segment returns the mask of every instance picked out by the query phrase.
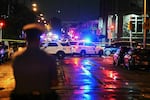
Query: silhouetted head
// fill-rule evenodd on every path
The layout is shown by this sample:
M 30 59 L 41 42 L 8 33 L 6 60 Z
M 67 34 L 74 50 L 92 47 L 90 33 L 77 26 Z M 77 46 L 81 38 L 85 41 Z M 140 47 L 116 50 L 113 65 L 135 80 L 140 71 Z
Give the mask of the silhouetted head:
M 26 40 L 29 42 L 36 41 L 34 40 L 40 39 L 41 34 L 45 31 L 45 27 L 43 25 L 36 23 L 30 23 L 32 24 L 28 24 L 23 27 L 23 31 L 25 32 L 26 36 Z
M 28 48 L 29 47 L 39 47 L 40 43 L 40 36 L 43 35 L 41 34 L 45 32 L 45 27 L 43 25 L 36 23 L 30 23 L 32 24 L 28 24 L 23 27 L 23 30 L 26 36 L 26 40 Z

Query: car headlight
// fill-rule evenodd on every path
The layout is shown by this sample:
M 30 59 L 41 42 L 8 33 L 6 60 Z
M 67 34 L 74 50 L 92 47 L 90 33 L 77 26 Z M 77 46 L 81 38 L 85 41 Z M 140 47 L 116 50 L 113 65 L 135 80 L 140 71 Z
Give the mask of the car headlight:
M 4 49 L 1 49 L 0 52 L 0 54 L 4 54 Z

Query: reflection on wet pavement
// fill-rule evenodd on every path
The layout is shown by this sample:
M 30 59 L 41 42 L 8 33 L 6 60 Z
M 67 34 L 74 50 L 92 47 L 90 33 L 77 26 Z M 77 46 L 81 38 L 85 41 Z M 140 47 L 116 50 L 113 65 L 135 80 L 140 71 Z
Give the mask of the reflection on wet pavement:
M 146 77 L 143 75 L 149 75 L 150 77 L 149 73 L 146 74 L 142 72 L 136 72 L 124 71 L 125 75 L 129 76 L 126 79 L 124 76 L 118 68 L 112 67 L 112 62 L 111 58 L 88 57 L 83 58 L 77 57 L 70 57 L 72 58 L 67 58 L 59 62 L 58 72 L 59 74 L 59 86 L 53 88 L 57 91 L 56 92 L 63 98 L 60 100 L 150 100 L 150 94 L 149 81 L 143 78 L 142 81 L 139 81 L 139 78 L 134 78 L 140 75 L 141 76 Z M 2 66 L 4 67 L 3 69 L 1 65 L 0 70 L 0 79 L 1 77 L 0 86 L 0 100 L 1 100 L 1 96 L 6 97 L 6 92 L 4 91 L 10 92 L 10 89 L 13 89 L 14 85 L 14 79 L 12 75 L 12 71 L 11 67 L 6 66 Z M 148 82 L 145 84 L 141 83 L 143 82 Z M 130 77 L 131 74 L 134 77 Z M 7 84 L 7 88 L 5 87 Z M 8 94 L 7 92 L 7 96 L 8 98 Z M 128 74 L 125 73 L 127 72 Z
M 108 68 L 100 63 L 101 62 L 96 62 L 97 60 L 94 61 L 89 58 L 80 59 L 82 58 L 71 58 L 73 59 L 68 59 L 64 60 L 64 64 L 67 65 L 67 68 L 64 68 L 65 71 L 67 75 L 65 76 L 68 77 L 69 77 L 70 81 L 68 85 L 69 85 L 70 89 L 68 89 L 68 96 L 66 93 L 66 98 L 62 99 L 65 100 L 138 100 L 143 97 L 142 96 L 141 91 L 136 87 L 131 87 L 133 86 L 131 85 L 136 86 L 126 80 L 125 81 L 118 72 L 109 67 Z M 107 62 L 107 65 L 111 64 L 111 60 L 110 62 L 107 58 L 106 61 L 103 58 L 102 62 Z M 62 93 L 63 97 L 65 96 Z

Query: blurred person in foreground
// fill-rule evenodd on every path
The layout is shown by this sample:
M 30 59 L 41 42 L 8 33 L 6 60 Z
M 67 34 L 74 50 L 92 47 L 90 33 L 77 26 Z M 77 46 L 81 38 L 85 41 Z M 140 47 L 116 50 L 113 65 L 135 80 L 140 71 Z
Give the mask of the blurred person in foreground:
M 24 26 L 23 29 L 26 35 L 26 42 L 27 44 L 26 49 L 25 49 L 20 53 L 17 54 L 13 59 L 12 67 L 13 67 L 15 82 L 15 87 L 11 94 L 11 100 L 59 100 L 58 96 L 55 91 L 51 89 L 52 87 L 57 85 L 57 71 L 56 66 L 57 68 L 55 56 L 49 55 L 40 49 L 40 36 L 43 32 L 44 30 L 44 26 L 39 25 L 41 24 L 32 23 Z

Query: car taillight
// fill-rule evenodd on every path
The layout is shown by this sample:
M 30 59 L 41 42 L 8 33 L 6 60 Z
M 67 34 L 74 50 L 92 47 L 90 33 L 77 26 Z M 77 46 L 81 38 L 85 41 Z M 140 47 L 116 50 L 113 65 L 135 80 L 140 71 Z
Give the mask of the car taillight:
M 4 54 L 4 49 L 1 49 L 0 52 L 0 54 Z

